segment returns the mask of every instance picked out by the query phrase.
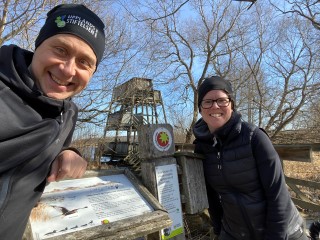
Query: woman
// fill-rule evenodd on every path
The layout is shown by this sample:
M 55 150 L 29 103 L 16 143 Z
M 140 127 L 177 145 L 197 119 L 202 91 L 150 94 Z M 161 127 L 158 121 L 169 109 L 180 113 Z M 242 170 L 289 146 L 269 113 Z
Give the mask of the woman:
M 257 127 L 242 120 L 240 114 L 235 109 L 233 91 L 230 83 L 222 78 L 215 76 L 204 80 L 198 90 L 198 98 L 199 110 L 202 117 L 194 126 L 195 144 L 195 152 L 204 154 L 206 158 L 203 162 L 209 203 L 209 211 L 212 222 L 214 233 L 219 236 L 219 240 L 303 240 L 307 238 L 303 230 L 303 220 L 292 201 L 286 185 L 279 157 L 266 133 Z

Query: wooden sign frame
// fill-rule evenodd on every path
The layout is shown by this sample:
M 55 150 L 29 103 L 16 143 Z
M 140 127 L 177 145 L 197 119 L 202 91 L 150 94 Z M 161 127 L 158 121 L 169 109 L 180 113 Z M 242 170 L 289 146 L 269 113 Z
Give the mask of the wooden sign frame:
M 106 239 L 110 240 L 127 239 L 133 239 L 147 235 L 158 231 L 171 225 L 172 223 L 167 211 L 163 208 L 156 198 L 144 187 L 133 173 L 129 169 L 125 168 L 124 169 L 108 170 L 88 171 L 82 179 L 94 177 L 118 175 L 122 175 L 129 180 L 135 189 L 152 208 L 151 212 L 144 213 L 138 216 L 128 218 L 113 222 L 108 223 L 104 225 L 93 226 L 93 227 L 48 238 L 44 239 L 53 240 L 91 240 Z M 34 240 L 31 221 L 29 221 L 23 239 Z

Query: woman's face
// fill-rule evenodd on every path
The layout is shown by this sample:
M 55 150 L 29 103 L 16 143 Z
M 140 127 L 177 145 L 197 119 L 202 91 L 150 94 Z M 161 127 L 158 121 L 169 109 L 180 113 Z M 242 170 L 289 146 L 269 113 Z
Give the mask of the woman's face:
M 203 119 L 207 124 L 210 131 L 211 132 L 213 132 L 224 125 L 231 117 L 233 111 L 232 108 L 232 104 L 226 92 L 222 90 L 210 90 L 204 97 L 200 106 L 201 110 L 200 114 L 201 114 Z M 228 105 L 223 107 L 222 106 L 218 106 L 217 101 L 213 102 L 211 107 L 207 108 L 207 107 L 211 105 L 209 100 L 215 100 L 219 99 L 219 102 L 224 104 L 219 104 L 222 105 Z M 209 103 L 208 106 L 205 106 L 204 102 Z M 226 104 L 226 102 L 229 102 L 229 104 Z

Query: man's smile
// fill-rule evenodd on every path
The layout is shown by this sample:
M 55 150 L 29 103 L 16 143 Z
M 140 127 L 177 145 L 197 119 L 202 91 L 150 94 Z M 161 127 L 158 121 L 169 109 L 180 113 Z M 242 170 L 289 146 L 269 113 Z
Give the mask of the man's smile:
M 52 74 L 50 74 L 52 80 L 59 85 L 63 86 L 67 86 L 71 84 L 72 83 L 66 82 L 64 82 L 59 79 Z

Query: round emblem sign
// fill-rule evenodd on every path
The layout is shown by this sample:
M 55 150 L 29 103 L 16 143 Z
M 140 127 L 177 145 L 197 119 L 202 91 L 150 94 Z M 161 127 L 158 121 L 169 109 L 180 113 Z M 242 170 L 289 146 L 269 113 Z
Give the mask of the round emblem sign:
M 153 135 L 153 142 L 156 148 L 160 151 L 166 151 L 171 147 L 172 143 L 172 137 L 170 133 L 166 128 L 161 127 L 156 129 Z

